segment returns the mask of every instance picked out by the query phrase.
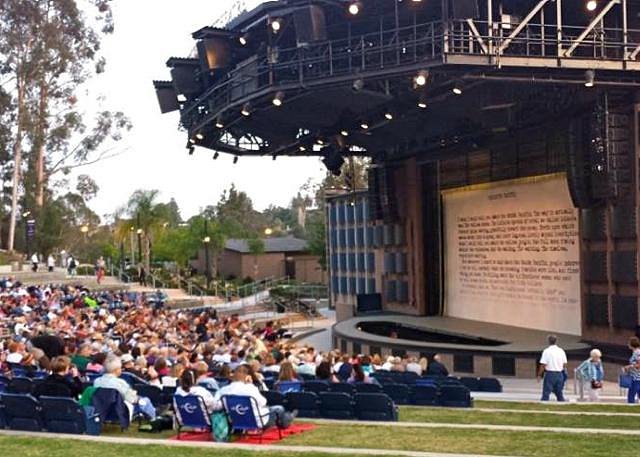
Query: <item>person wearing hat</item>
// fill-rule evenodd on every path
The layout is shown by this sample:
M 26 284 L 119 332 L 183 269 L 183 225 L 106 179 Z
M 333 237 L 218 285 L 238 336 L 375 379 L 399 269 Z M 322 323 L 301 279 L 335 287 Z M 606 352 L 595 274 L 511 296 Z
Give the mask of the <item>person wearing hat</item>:
M 144 378 L 144 374 L 140 371 L 135 368 L 134 358 L 130 353 L 126 353 L 121 356 L 122 370 L 124 372 L 132 374 L 142 379 Z

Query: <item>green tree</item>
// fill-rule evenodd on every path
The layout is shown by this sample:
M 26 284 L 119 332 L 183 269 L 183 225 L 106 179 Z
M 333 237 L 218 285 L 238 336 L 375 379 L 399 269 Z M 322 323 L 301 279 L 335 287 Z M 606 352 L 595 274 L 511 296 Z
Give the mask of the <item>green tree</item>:
M 143 259 L 142 260 L 146 271 L 150 271 L 151 255 L 151 248 L 155 237 L 164 228 L 168 218 L 166 206 L 157 205 L 156 200 L 159 194 L 159 190 L 137 190 L 130 197 L 126 206 L 126 212 L 130 219 L 124 223 L 129 230 L 133 226 L 136 232 L 140 230 L 140 237 L 142 244 Z M 119 232 L 122 239 L 122 225 Z
M 247 238 L 262 233 L 267 226 L 267 220 L 262 214 L 254 209 L 252 201 L 245 192 L 238 190 L 233 183 L 229 190 L 225 190 L 216 206 L 216 218 L 223 228 L 223 229 L 230 237 Z

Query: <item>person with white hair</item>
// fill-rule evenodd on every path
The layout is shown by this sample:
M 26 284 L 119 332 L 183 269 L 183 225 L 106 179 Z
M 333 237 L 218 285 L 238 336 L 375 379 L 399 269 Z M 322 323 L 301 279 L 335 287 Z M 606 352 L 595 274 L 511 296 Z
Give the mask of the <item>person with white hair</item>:
M 599 401 L 599 394 L 603 386 L 604 372 L 603 365 L 601 360 L 602 354 L 599 349 L 593 349 L 590 353 L 590 358 L 581 363 L 576 370 L 579 386 L 580 400 L 584 400 L 585 385 L 588 395 L 589 401 L 594 402 Z

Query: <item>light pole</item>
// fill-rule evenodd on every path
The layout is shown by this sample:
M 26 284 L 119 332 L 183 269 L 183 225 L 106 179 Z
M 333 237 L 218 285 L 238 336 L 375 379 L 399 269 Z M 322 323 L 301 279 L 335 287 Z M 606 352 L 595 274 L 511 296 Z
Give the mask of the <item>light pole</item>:
M 210 285 L 211 277 L 211 269 L 209 252 L 209 248 L 211 240 L 210 236 L 208 234 L 208 222 L 205 218 L 204 225 L 205 236 L 203 240 L 205 251 L 205 269 L 206 289 L 208 290 Z
M 138 253 L 139 261 L 142 262 L 142 235 L 143 231 L 141 227 L 140 220 L 140 214 L 138 211 L 137 216 L 137 222 L 138 230 L 137 228 L 138 244 Z

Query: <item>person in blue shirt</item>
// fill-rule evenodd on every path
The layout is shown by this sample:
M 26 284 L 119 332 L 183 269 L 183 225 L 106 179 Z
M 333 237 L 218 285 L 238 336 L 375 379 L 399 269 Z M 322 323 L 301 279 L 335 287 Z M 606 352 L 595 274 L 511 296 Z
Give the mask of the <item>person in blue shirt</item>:
M 596 402 L 599 400 L 599 394 L 602 388 L 602 384 L 604 377 L 604 368 L 601 360 L 602 356 L 601 350 L 593 349 L 590 353 L 590 358 L 581 363 L 577 369 L 578 380 L 581 384 L 580 397 L 582 400 L 585 389 L 588 393 L 589 401 Z
M 636 399 L 640 394 L 640 339 L 637 337 L 631 337 L 629 340 L 628 347 L 633 352 L 629 360 L 629 364 L 624 368 L 625 372 L 631 376 L 631 384 L 628 391 L 628 403 L 632 404 L 636 403 Z

